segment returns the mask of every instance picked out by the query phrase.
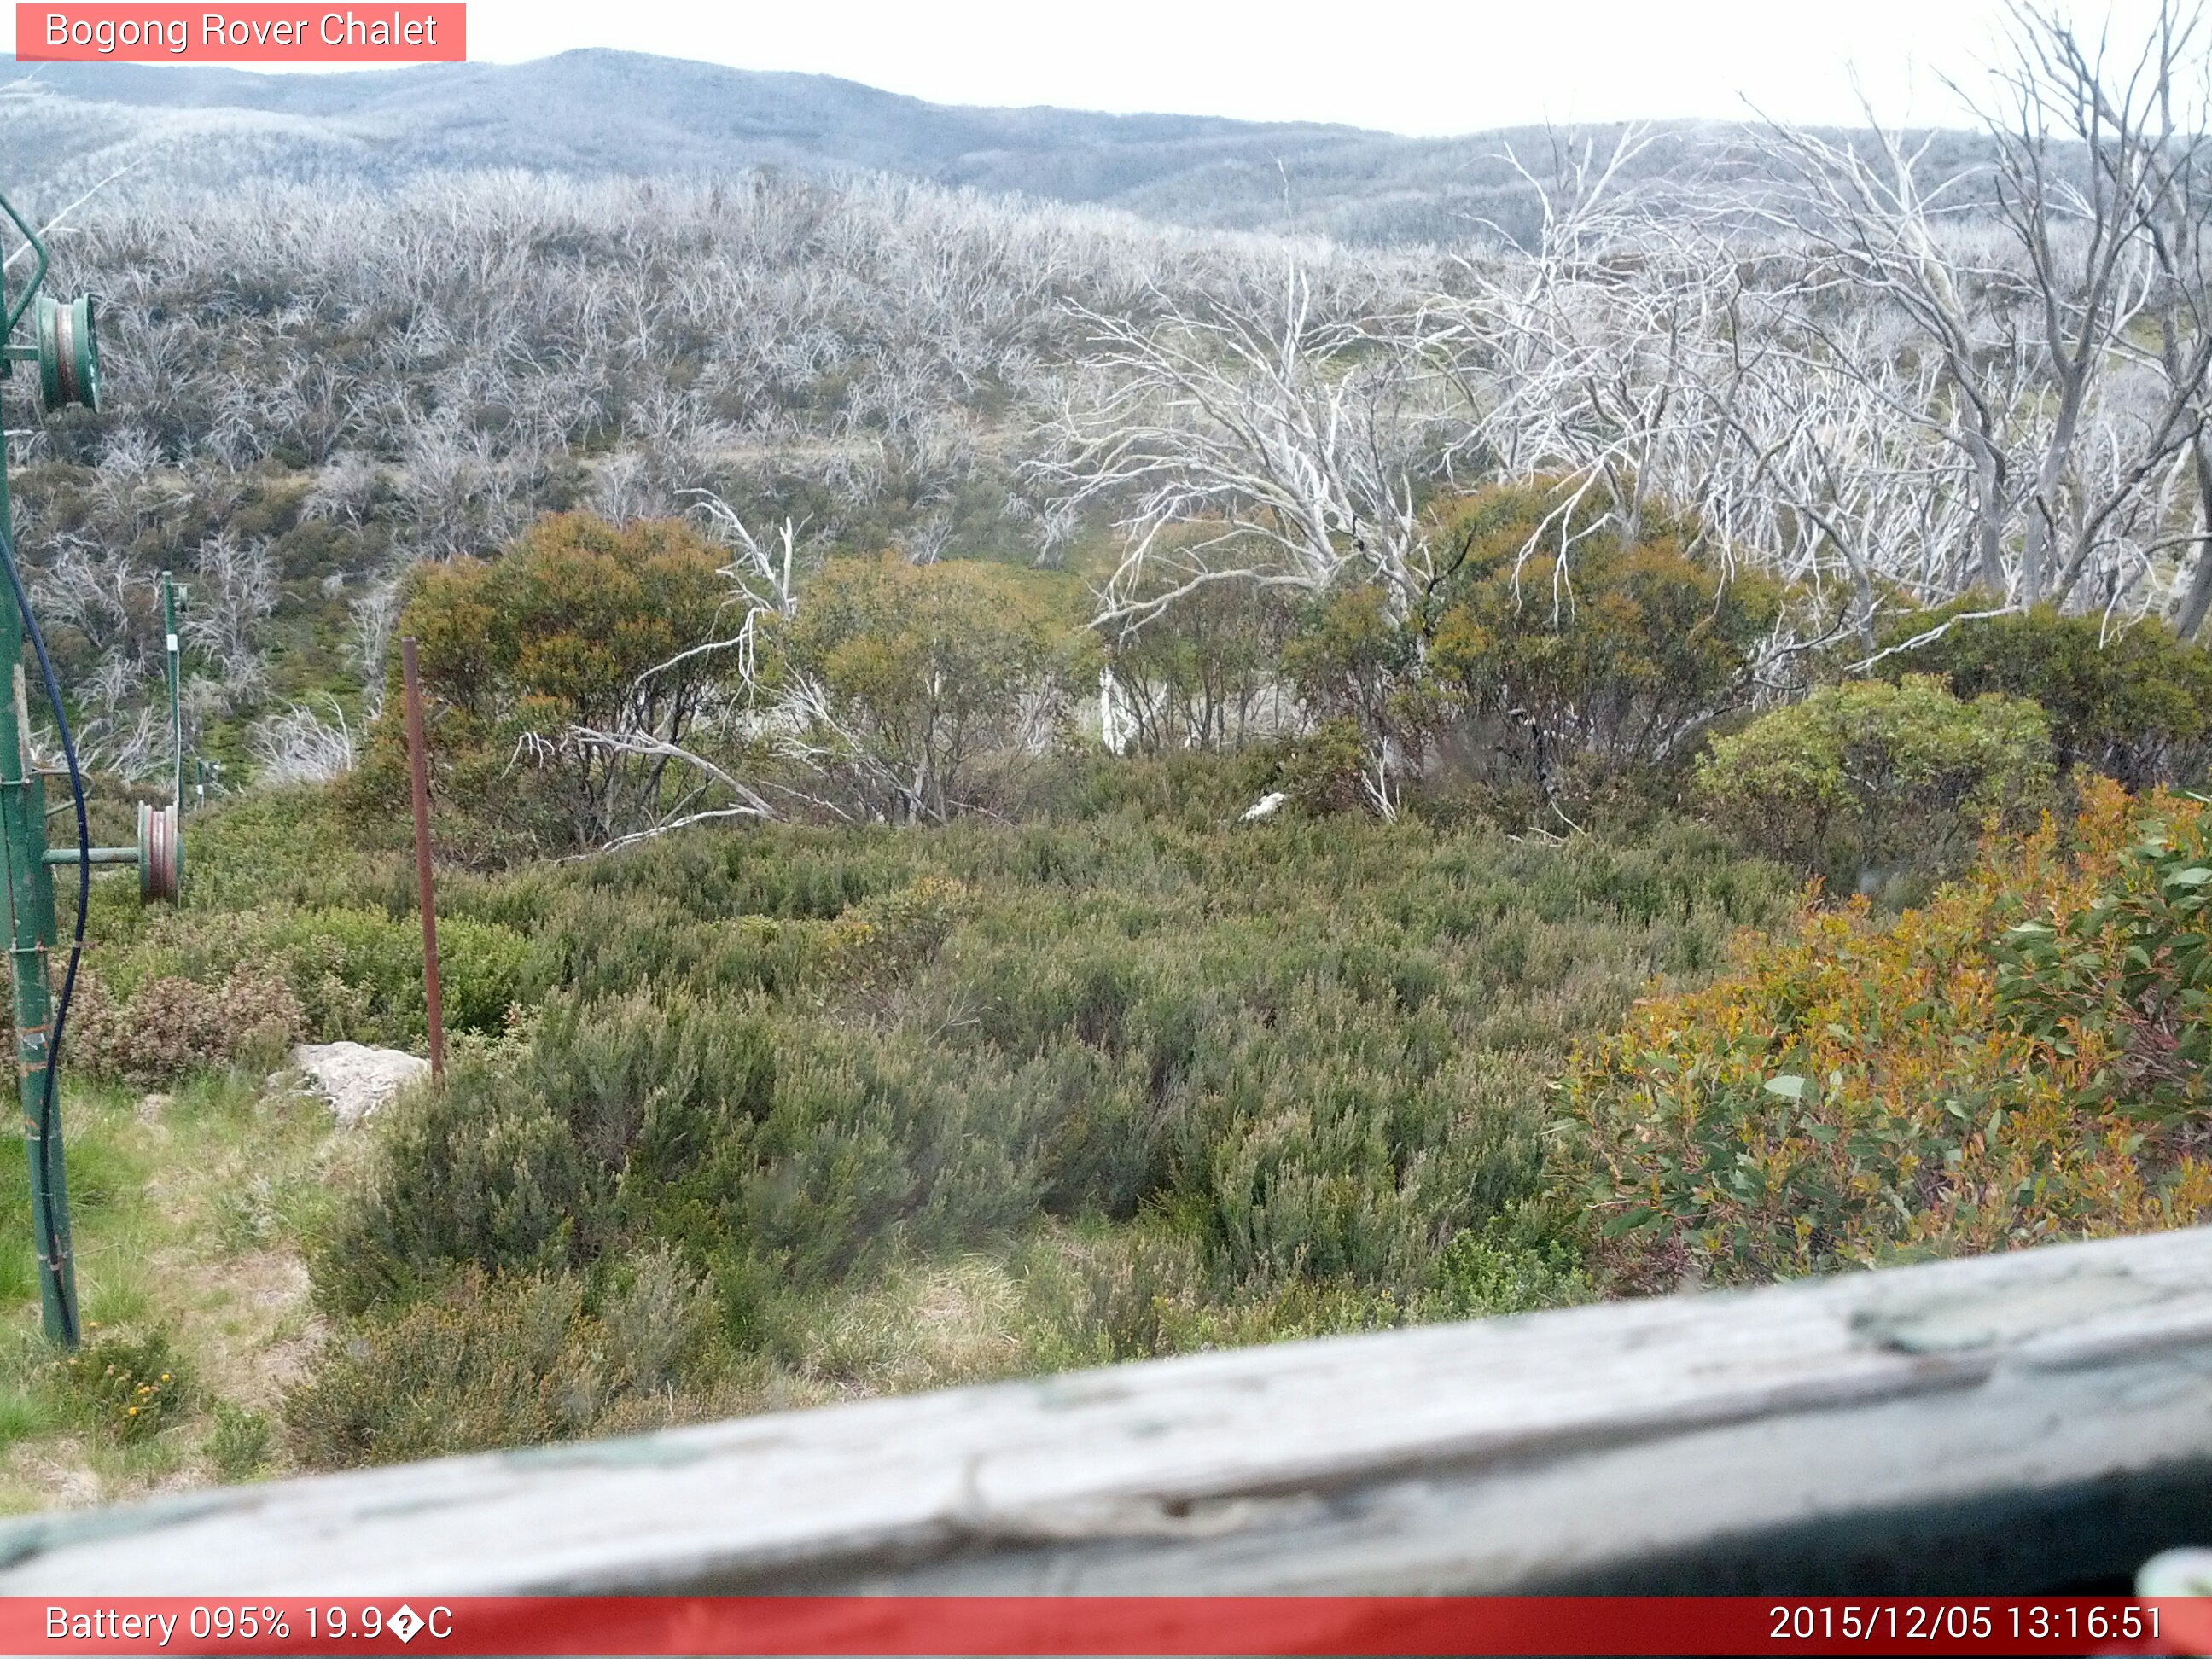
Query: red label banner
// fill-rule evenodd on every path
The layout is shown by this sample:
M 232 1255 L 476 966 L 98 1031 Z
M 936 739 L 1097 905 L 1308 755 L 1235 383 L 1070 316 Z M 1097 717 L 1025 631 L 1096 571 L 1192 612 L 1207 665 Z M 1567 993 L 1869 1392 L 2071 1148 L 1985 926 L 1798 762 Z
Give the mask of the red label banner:
M 16 4 L 15 55 L 21 62 L 106 61 L 269 63 L 391 63 L 465 60 L 465 5 L 462 4 L 346 5 L 258 3 L 200 6 L 118 3 Z
M 830 1596 L 669 1597 L 0 1597 L 0 1653 L 106 1655 L 1107 1656 L 1440 1656 L 1608 1654 L 2129 1654 L 2212 1652 L 2212 1600 L 2115 1598 Z

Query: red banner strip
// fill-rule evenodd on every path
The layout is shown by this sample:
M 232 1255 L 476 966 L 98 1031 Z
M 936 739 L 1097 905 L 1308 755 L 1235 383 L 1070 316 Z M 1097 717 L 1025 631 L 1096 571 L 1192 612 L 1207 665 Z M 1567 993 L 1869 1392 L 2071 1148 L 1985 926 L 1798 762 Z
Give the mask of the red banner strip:
M 313 3 L 176 4 L 18 3 L 15 7 L 15 56 L 21 62 L 114 61 L 264 63 L 402 63 L 465 60 L 465 5 L 458 3 L 331 6 Z
M 1616 1654 L 2129 1654 L 2212 1652 L 2212 1600 L 2101 1598 L 841 1596 L 672 1597 L 0 1598 L 0 1653 L 104 1655 L 811 1656 L 1424 1656 Z

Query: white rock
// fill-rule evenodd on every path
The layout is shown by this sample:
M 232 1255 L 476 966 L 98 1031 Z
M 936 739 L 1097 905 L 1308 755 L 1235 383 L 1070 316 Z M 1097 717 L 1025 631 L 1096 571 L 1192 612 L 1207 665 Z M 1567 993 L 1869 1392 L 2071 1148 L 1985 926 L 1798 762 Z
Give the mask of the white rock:
M 292 1065 L 307 1075 L 312 1091 L 328 1099 L 339 1125 L 350 1127 L 386 1103 L 403 1087 L 429 1073 L 428 1060 L 398 1050 L 375 1048 L 349 1042 L 301 1045 L 292 1049 Z
M 1243 813 L 1240 821 L 1248 822 L 1266 818 L 1279 810 L 1288 799 L 1287 793 L 1279 791 L 1267 793 Z

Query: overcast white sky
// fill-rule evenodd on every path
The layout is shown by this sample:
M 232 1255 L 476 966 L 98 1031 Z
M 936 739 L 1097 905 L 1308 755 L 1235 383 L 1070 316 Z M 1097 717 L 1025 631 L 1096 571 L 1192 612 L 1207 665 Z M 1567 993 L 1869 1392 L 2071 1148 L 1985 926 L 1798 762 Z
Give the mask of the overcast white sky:
M 1969 76 L 1990 59 L 2002 0 L 755 0 L 728 5 L 691 0 L 471 0 L 471 57 L 511 63 L 580 46 L 618 47 L 758 69 L 825 72 L 939 101 L 1216 114 L 1249 118 L 1325 120 L 1431 136 L 1527 123 L 1743 115 L 1748 98 L 1768 115 L 1803 123 L 1857 123 L 1855 74 L 1886 122 L 1949 124 L 1961 118 L 1939 74 Z M 2141 15 L 2150 0 L 2058 0 L 2083 23 Z M 12 7 L 0 7 L 0 32 L 12 35 Z

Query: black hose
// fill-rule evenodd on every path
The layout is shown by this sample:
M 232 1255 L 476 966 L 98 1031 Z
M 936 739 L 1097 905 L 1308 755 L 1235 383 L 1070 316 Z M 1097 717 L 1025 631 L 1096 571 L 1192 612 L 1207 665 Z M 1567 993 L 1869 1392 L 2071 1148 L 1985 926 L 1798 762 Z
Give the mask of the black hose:
M 77 830 L 79 879 L 73 939 L 59 999 L 55 1006 L 38 1120 L 41 1181 L 37 1183 L 43 1263 L 61 1316 L 63 1341 L 73 1348 L 79 1340 L 78 1318 L 53 1209 L 58 1066 L 85 935 L 92 867 L 88 821 L 83 783 L 58 682 L 18 568 L 12 537 L 0 528 L 0 567 L 4 567 L 25 629 L 39 663 L 69 774 Z M 22 773 L 29 776 L 29 732 L 21 732 Z

